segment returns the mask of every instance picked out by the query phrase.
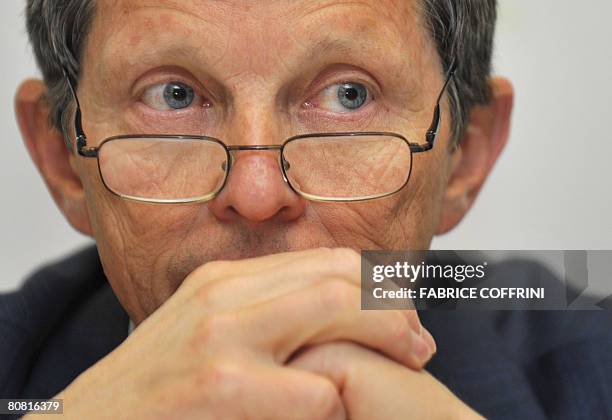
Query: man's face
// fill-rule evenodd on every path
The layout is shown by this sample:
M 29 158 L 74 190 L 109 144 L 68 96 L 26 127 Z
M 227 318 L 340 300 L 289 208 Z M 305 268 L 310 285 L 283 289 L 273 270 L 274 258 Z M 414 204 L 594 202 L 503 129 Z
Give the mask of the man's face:
M 199 0 L 97 0 L 97 13 L 86 45 L 79 89 L 85 131 L 92 147 L 112 135 L 143 133 L 197 134 L 217 137 L 229 145 L 276 144 L 295 134 L 340 131 L 392 131 L 403 135 L 411 141 L 422 144 L 443 79 L 439 58 L 421 19 L 416 3 L 400 0 L 306 0 L 243 1 Z M 412 174 L 407 187 L 392 196 L 368 202 L 346 203 L 316 203 L 300 198 L 284 183 L 275 151 L 238 151 L 226 186 L 214 200 L 198 205 L 155 205 L 125 201 L 109 193 L 102 184 L 95 160 L 72 156 L 72 164 L 84 184 L 91 226 L 98 245 L 106 274 L 124 306 L 135 320 L 142 320 L 166 300 L 193 269 L 206 262 L 219 259 L 235 259 L 320 246 L 343 246 L 359 249 L 427 249 L 440 217 L 440 202 L 450 170 L 452 156 L 448 151 L 449 123 L 448 107 L 443 106 L 443 121 L 434 150 L 414 155 Z M 163 93 L 165 84 L 177 81 L 194 88 L 194 101 L 179 110 L 170 107 Z M 367 99 L 352 110 L 338 100 L 337 89 L 342 83 L 354 83 L 367 88 Z

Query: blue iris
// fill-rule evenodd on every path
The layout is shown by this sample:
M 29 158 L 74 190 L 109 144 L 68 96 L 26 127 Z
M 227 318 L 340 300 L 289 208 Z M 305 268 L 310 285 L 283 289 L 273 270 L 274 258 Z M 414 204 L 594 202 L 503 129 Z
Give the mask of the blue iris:
M 360 107 L 364 104 L 367 99 L 367 89 L 363 85 L 355 83 L 344 83 L 339 86 L 337 95 L 340 102 L 344 107 L 351 110 L 356 109 Z
M 165 85 L 163 93 L 164 100 L 169 107 L 175 109 L 180 109 L 185 108 L 191 105 L 195 96 L 193 88 L 189 86 L 179 82 L 172 82 Z

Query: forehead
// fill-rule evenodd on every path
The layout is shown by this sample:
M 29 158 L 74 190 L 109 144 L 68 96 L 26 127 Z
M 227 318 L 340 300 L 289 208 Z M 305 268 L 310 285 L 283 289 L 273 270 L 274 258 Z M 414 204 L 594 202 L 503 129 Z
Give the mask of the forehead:
M 282 70 L 289 72 L 310 61 L 326 55 L 351 58 L 358 65 L 365 65 L 367 61 L 381 61 L 380 66 L 399 68 L 409 61 L 412 77 L 420 77 L 415 73 L 431 66 L 436 59 L 435 50 L 420 21 L 418 0 L 224 0 L 97 0 L 97 13 L 87 46 L 96 51 L 96 66 L 131 65 L 149 56 L 172 55 L 189 60 L 197 56 L 205 62 L 208 69 L 213 67 L 229 76 L 254 69 L 270 78 Z M 101 73 L 111 73 L 100 68 Z
M 118 25 L 136 26 L 142 31 L 158 30 L 171 27 L 176 31 L 182 25 L 190 29 L 199 24 L 213 35 L 236 36 L 242 34 L 276 37 L 309 37 L 348 30 L 361 32 L 365 35 L 377 32 L 392 38 L 410 36 L 418 22 L 413 1 L 408 0 L 247 0 L 97 0 L 97 22 L 108 28 Z
M 116 14 L 129 13 L 142 8 L 163 8 L 169 10 L 185 11 L 191 13 L 195 16 L 203 16 L 212 14 L 220 17 L 229 13 L 234 14 L 234 17 L 248 15 L 256 16 L 271 15 L 279 15 L 289 19 L 293 13 L 299 16 L 326 11 L 332 11 L 349 8 L 361 12 L 370 12 L 381 17 L 388 18 L 403 13 L 410 12 L 413 8 L 413 0 L 268 0 L 264 1 L 258 0 L 97 0 L 98 9 L 109 11 Z

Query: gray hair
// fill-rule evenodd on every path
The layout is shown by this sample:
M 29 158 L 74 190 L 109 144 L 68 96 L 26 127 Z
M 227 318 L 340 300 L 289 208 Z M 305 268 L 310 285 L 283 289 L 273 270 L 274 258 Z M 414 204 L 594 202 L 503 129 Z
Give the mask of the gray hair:
M 73 100 L 69 87 L 65 79 L 60 63 L 63 63 L 72 79 L 77 80 L 86 38 L 93 20 L 95 8 L 94 0 L 28 0 L 26 10 L 26 23 L 27 29 L 37 63 L 42 73 L 47 88 L 46 99 L 50 107 L 50 120 L 52 125 L 63 132 L 67 147 L 71 145 L 69 133 L 70 120 L 70 106 Z
M 465 130 L 470 110 L 474 105 L 487 103 L 490 98 L 489 80 L 491 69 L 491 62 L 496 15 L 496 0 L 419 0 L 422 15 L 436 46 L 444 71 L 456 57 L 458 66 L 453 83 L 449 87 L 449 103 L 451 111 L 453 136 L 455 140 L 461 138 Z M 41 71 L 47 87 L 46 99 L 50 107 L 50 119 L 53 126 L 62 131 L 69 147 L 70 108 L 73 99 L 59 63 L 64 63 L 72 79 L 77 82 L 85 42 L 95 14 L 95 0 L 28 0 L 26 12 L 27 28 L 37 63 Z
M 496 0 L 420 0 L 422 12 L 431 35 L 436 45 L 443 69 L 447 69 L 455 58 L 458 66 L 454 78 L 454 82 L 449 87 L 449 102 L 451 111 L 453 140 L 450 144 L 455 144 L 464 134 L 470 111 L 475 105 L 489 103 L 491 94 L 490 87 L 488 83 L 490 76 L 497 7 Z

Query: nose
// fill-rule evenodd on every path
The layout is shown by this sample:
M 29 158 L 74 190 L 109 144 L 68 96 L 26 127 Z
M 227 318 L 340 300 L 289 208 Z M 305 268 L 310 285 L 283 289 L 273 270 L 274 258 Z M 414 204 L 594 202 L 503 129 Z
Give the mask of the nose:
M 209 204 L 209 208 L 218 219 L 224 221 L 245 221 L 253 223 L 273 222 L 285 222 L 297 219 L 304 213 L 307 203 L 305 199 L 296 194 L 284 180 L 279 163 L 279 150 L 232 150 L 232 159 L 229 176 L 223 189 Z M 287 134 L 288 123 L 282 124 L 275 102 L 270 99 L 275 97 L 273 87 L 262 85 L 249 79 L 235 89 L 233 108 L 228 120 L 228 127 L 225 137 L 229 145 L 261 145 L 279 143 Z
M 210 202 L 209 207 L 212 212 L 220 221 L 234 221 L 245 219 L 250 222 L 259 223 L 267 221 L 287 222 L 299 218 L 304 212 L 307 201 L 295 193 L 284 180 L 278 161 L 278 150 L 233 151 L 234 157 L 228 179 L 224 188 L 215 199 Z

